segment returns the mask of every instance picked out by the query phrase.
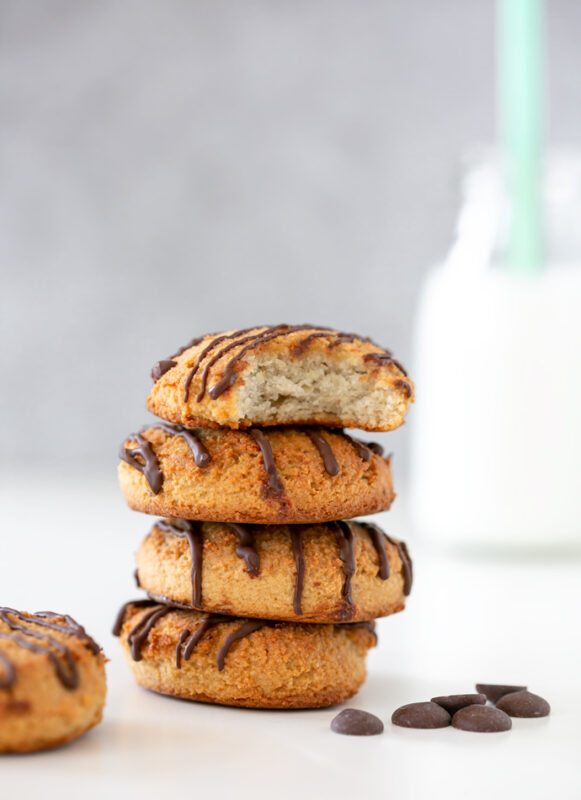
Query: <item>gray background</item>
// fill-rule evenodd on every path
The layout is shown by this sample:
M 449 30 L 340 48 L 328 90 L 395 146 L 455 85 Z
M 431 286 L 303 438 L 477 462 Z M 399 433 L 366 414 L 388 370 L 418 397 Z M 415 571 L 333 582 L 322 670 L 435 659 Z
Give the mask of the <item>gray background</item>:
M 192 0 L 129 0 L 26 2 L 5 0 L 0 7 L 1 182 L 0 193 L 2 288 L 0 295 L 2 338 L 0 411 L 2 467 L 112 468 L 120 438 L 143 422 L 150 364 L 200 332 L 267 322 L 316 322 L 371 334 L 409 364 L 414 304 L 424 271 L 444 254 L 451 239 L 457 203 L 460 154 L 475 143 L 494 140 L 494 4 L 485 0 L 293 0 L 234 0 L 205 3 Z M 575 144 L 581 132 L 579 89 L 581 3 L 553 0 L 548 3 L 551 140 Z M 406 432 L 391 434 L 390 443 L 405 471 Z

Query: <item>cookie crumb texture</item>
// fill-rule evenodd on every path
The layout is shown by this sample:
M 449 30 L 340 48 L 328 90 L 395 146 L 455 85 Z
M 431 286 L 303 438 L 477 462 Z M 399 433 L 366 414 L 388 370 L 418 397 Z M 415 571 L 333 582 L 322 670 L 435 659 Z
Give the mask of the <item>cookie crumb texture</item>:
M 101 721 L 106 694 L 105 657 L 100 649 L 70 617 L 57 615 L 46 616 L 47 612 L 35 615 L 0 608 L 0 753 L 24 753 L 57 747 L 77 738 Z
M 120 484 L 128 505 L 135 510 L 163 517 L 262 524 L 323 522 L 379 512 L 388 509 L 394 498 L 390 462 L 339 431 L 325 431 L 321 434 L 332 450 L 339 469 L 338 474 L 330 474 L 311 436 L 301 428 L 275 428 L 264 431 L 264 440 L 272 452 L 271 467 L 252 432 L 228 430 L 196 429 L 194 433 L 209 457 L 205 466 L 197 466 L 195 456 L 183 436 L 161 427 L 153 426 L 141 432 L 140 437 L 151 445 L 155 467 L 161 475 L 158 486 L 152 488 L 143 472 L 125 461 L 121 462 L 118 469 Z M 122 446 L 122 452 L 130 452 L 139 445 L 138 439 L 129 437 Z
M 392 430 L 402 424 L 414 392 L 413 384 L 402 367 L 387 350 L 362 337 L 307 325 L 295 326 L 280 325 L 209 335 L 197 340 L 181 352 L 155 366 L 152 374 L 156 379 L 146 404 L 150 411 L 167 421 L 187 426 L 244 428 L 254 426 L 313 424 L 378 431 Z
M 180 522 L 157 523 L 141 545 L 136 556 L 140 587 L 151 595 L 179 605 L 192 606 L 201 610 L 238 616 L 318 623 L 370 620 L 401 611 L 405 604 L 407 551 L 376 528 L 379 545 L 384 548 L 387 560 L 386 577 L 382 577 L 381 563 L 371 535 L 374 527 L 350 521 L 353 574 L 346 577 L 341 556 L 341 530 L 337 524 L 300 526 L 233 526 L 223 523 L 199 523 L 195 530 L 180 530 Z M 198 538 L 200 577 L 193 571 L 191 537 Z M 195 602 L 195 590 L 199 579 L 199 603 Z
M 160 693 L 186 699 L 225 705 L 255 708 L 290 709 L 324 707 L 343 702 L 358 691 L 366 677 L 365 660 L 368 649 L 376 644 L 374 634 L 364 627 L 325 625 L 308 625 L 289 623 L 267 624 L 234 642 L 229 648 L 221 670 L 217 667 L 218 657 L 228 636 L 239 630 L 246 621 L 239 619 L 226 620 L 209 628 L 199 640 L 187 660 L 182 656 L 179 669 L 176 662 L 176 649 L 208 619 L 208 615 L 194 611 L 170 610 L 155 622 L 138 654 L 140 660 L 134 660 L 127 638 L 144 617 L 152 613 L 150 609 L 136 607 L 129 604 L 120 634 L 124 654 L 137 682 L 144 687 Z

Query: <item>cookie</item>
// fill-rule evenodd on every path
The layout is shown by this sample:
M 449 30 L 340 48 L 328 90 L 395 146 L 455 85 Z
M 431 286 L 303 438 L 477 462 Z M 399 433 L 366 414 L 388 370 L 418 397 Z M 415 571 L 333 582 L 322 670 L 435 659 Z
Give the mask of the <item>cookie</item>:
M 139 586 L 151 596 L 173 604 L 226 615 L 317 623 L 370 620 L 401 611 L 411 587 L 412 569 L 406 546 L 386 536 L 377 526 L 354 522 L 333 522 L 319 525 L 261 526 L 181 520 L 157 522 L 136 554 Z
M 233 618 L 177 609 L 147 601 L 128 603 L 121 611 L 114 630 L 120 637 L 125 656 L 136 680 L 141 686 L 163 694 L 194 700 L 234 706 L 287 709 L 324 707 L 342 702 L 356 693 L 365 679 L 365 659 L 368 649 L 375 645 L 375 636 L 368 622 L 349 625 L 314 625 Z
M 106 695 L 105 658 L 100 648 L 78 623 L 68 616 L 47 612 L 28 613 L 0 607 L 0 753 L 22 753 L 56 747 L 76 738 L 100 722 Z
M 404 369 L 389 352 L 365 337 L 311 325 L 278 325 L 259 327 L 208 335 L 194 340 L 180 349 L 177 353 L 154 365 L 152 372 L 154 384 L 147 401 L 148 410 L 169 422 L 187 426 L 244 428 L 258 426 L 312 424 L 333 427 L 358 428 L 371 431 L 389 431 L 401 425 L 414 395 L 414 388 Z
M 291 524 L 328 521 L 373 513 L 388 509 L 394 497 L 389 458 L 383 458 L 377 445 L 365 445 L 339 431 L 297 427 L 263 429 L 253 428 L 247 431 L 204 429 L 187 429 L 160 423 L 128 437 L 120 451 L 119 479 L 126 501 L 132 509 L 164 517 L 263 524 Z

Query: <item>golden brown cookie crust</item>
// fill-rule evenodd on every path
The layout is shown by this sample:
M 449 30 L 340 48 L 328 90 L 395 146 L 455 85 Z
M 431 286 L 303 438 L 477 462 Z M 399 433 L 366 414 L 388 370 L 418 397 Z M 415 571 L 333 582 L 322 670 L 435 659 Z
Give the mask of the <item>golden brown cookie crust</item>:
M 34 615 L 17 612 L 11 614 L 0 613 L 0 753 L 23 753 L 57 747 L 78 737 L 100 722 L 106 696 L 105 658 L 101 650 L 89 644 L 87 639 L 36 624 Z M 37 652 L 20 643 L 35 647 L 48 648 L 62 671 L 65 682 L 79 681 L 76 688 L 64 685 L 50 656 L 45 652 Z M 64 627 L 69 625 L 70 618 L 56 616 L 48 621 Z M 7 619 L 26 630 L 13 630 Z M 45 639 L 47 633 L 53 641 Z M 70 660 L 62 648 L 70 654 Z
M 335 523 L 291 527 L 287 526 L 230 526 L 224 523 L 199 523 L 192 529 L 192 523 L 168 522 L 156 523 L 136 554 L 139 586 L 152 596 L 165 599 L 174 604 L 227 615 L 313 623 L 371 620 L 401 611 L 405 606 L 406 574 L 405 554 L 398 542 L 388 540 L 378 528 L 350 522 L 355 573 L 347 579 L 341 559 L 342 529 Z M 184 530 L 194 535 L 193 550 L 201 556 L 201 581 L 195 569 L 192 575 L 192 547 Z M 384 571 L 373 538 L 374 532 L 387 557 L 388 569 Z M 347 601 L 343 593 L 348 579 L 351 603 Z M 380 577 L 387 572 L 387 579 Z
M 399 363 L 386 350 L 364 338 L 332 330 L 308 326 L 264 326 L 258 328 L 207 335 L 173 357 L 154 366 L 155 381 L 147 402 L 148 409 L 166 421 L 191 427 L 221 427 L 242 428 L 257 426 L 309 424 L 386 432 L 402 424 L 414 394 L 413 384 Z
M 340 471 L 336 476 L 328 473 L 320 453 L 308 434 L 301 428 L 273 428 L 262 432 L 271 448 L 280 491 L 273 487 L 260 446 L 250 432 L 229 430 L 197 429 L 193 431 L 209 455 L 208 466 L 199 467 L 185 438 L 161 428 L 151 427 L 140 434 L 151 447 L 162 476 L 160 491 L 155 494 L 142 471 L 122 460 L 118 472 L 122 491 L 129 506 L 135 510 L 163 517 L 262 524 L 291 524 L 327 521 L 365 515 L 388 509 L 394 497 L 389 459 L 369 451 L 363 458 L 356 442 L 341 432 L 323 430 L 322 435 L 331 448 Z M 139 444 L 135 437 L 130 437 L 121 448 L 130 451 Z
M 240 619 L 227 620 L 206 631 L 191 653 L 189 660 L 182 659 L 180 669 L 176 665 L 176 649 L 180 640 L 187 641 L 186 632 L 194 633 L 207 615 L 194 611 L 171 609 L 156 621 L 139 653 L 140 660 L 134 660 L 127 642 L 128 635 L 151 610 L 129 605 L 120 636 L 124 654 L 137 682 L 144 687 L 160 693 L 187 699 L 226 705 L 259 708 L 291 709 L 324 707 L 342 702 L 355 694 L 366 678 L 365 659 L 368 649 L 375 645 L 375 637 L 368 629 L 361 627 L 283 623 L 266 625 L 235 642 L 226 655 L 222 672 L 217 667 L 218 654 L 228 635 L 241 628 L 245 621 Z

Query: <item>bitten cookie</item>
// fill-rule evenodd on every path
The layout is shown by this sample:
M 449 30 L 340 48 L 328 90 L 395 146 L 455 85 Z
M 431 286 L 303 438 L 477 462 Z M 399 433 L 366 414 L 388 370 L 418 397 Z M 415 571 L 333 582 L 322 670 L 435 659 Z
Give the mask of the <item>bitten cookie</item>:
M 187 426 L 244 428 L 255 426 L 315 424 L 333 427 L 349 427 L 375 431 L 388 431 L 402 424 L 414 392 L 413 384 L 391 353 L 367 339 L 357 335 L 309 325 L 275 325 L 208 335 L 194 340 L 166 359 L 157 363 L 152 370 L 153 385 L 147 404 L 149 410 L 166 421 Z
M 120 451 L 119 479 L 126 501 L 132 509 L 164 517 L 263 524 L 321 522 L 373 513 L 388 509 L 394 497 L 389 459 L 383 459 L 377 445 L 364 445 L 339 431 L 293 428 L 251 429 L 247 431 L 178 428 L 161 423 L 128 437 Z
M 71 617 L 47 612 L 28 613 L 0 607 L 0 753 L 21 753 L 56 747 L 76 738 L 100 722 L 106 695 L 105 658 L 100 648 Z
M 401 611 L 412 583 L 412 568 L 406 545 L 388 537 L 375 525 L 345 521 L 300 526 L 257 526 L 223 523 L 204 523 L 185 520 L 167 520 L 156 523 L 136 554 L 139 585 L 152 597 L 171 604 L 227 615 L 315 623 L 370 620 Z
M 315 625 L 236 619 L 176 609 L 149 601 L 137 601 L 123 606 L 114 630 L 120 637 L 126 659 L 138 683 L 157 692 L 182 698 L 233 706 L 286 709 L 323 707 L 342 702 L 356 693 L 365 679 L 365 659 L 368 649 L 375 645 L 375 636 L 369 622 L 350 625 Z

